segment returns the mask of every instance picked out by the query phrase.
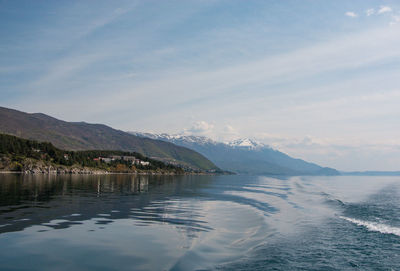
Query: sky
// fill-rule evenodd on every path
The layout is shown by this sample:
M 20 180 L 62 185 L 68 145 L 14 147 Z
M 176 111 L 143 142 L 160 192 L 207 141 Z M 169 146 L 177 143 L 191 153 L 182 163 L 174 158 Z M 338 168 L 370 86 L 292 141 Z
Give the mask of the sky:
M 180 133 L 200 135 L 223 141 L 246 137 L 261 141 L 292 156 L 343 170 L 400 170 L 400 1 L 340 0 L 297 0 L 241 1 L 234 0 L 130 1 L 0 1 L 0 105 L 26 112 L 41 112 L 63 120 L 103 123 L 120 130 L 175 134 Z

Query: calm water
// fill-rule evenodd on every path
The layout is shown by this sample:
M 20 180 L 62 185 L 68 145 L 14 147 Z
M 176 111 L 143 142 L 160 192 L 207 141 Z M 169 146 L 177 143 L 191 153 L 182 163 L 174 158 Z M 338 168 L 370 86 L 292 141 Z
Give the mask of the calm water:
M 125 175 L 101 176 L 48 176 L 4 175 L 0 176 L 0 270 L 210 270 L 400 270 L 400 177 L 297 177 L 286 179 L 278 179 L 267 177 L 236 176 L 137 177 Z

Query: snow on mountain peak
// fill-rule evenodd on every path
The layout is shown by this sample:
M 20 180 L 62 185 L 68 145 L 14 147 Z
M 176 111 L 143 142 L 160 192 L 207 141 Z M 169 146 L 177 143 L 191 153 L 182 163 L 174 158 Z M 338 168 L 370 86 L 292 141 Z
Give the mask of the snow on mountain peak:
M 268 147 L 268 146 L 255 140 L 247 138 L 243 138 L 224 143 L 215 141 L 209 138 L 204 136 L 200 136 L 184 134 L 177 134 L 171 135 L 164 133 L 158 134 L 133 132 L 133 134 L 144 137 L 148 137 L 154 139 L 162 140 L 167 141 L 174 143 L 178 141 L 183 141 L 189 143 L 193 143 L 203 145 L 210 144 L 214 145 L 219 144 L 225 144 L 233 148 L 240 148 L 253 150 Z
M 152 133 L 148 133 L 132 132 L 130 133 L 138 136 L 167 141 L 173 142 L 176 141 L 182 141 L 200 144 L 216 144 L 218 143 L 211 139 L 204 136 L 199 136 L 183 134 L 174 134 L 172 135 L 164 133 L 158 134 Z
M 265 145 L 261 143 L 251 139 L 247 138 L 242 138 L 244 139 L 239 139 L 228 142 L 228 145 L 232 147 L 242 147 L 252 149 L 260 148 L 265 147 Z

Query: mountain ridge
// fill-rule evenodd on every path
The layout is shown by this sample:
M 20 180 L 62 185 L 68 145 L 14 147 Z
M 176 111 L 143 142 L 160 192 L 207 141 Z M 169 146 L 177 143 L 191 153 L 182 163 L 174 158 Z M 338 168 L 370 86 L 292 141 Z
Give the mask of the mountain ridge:
M 269 146 L 252 139 L 245 138 L 236 140 L 229 142 L 218 142 L 203 136 L 157 134 L 134 132 L 129 132 L 139 136 L 168 141 L 178 145 L 190 148 L 204 155 L 222 169 L 243 174 L 257 174 L 280 175 L 340 175 L 338 171 L 332 168 L 320 166 L 314 163 L 307 162 L 301 159 L 293 158 L 286 154 L 274 149 Z
M 219 170 L 212 162 L 202 155 L 188 148 L 174 145 L 173 143 L 146 138 L 138 137 L 120 130 L 115 129 L 103 124 L 94 124 L 83 122 L 67 122 L 42 113 L 27 113 L 20 111 L 3 107 L 0 107 L 0 132 L 16 136 L 27 139 L 50 142 L 59 148 L 70 150 L 115 150 L 137 152 L 154 159 L 195 169 L 208 170 L 212 171 Z

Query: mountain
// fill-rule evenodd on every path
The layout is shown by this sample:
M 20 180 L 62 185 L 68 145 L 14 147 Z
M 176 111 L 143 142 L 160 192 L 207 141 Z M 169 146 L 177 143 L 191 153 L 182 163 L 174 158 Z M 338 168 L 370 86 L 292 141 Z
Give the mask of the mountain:
M 197 136 L 191 136 L 179 135 L 173 136 L 165 134 L 133 133 L 138 136 L 166 141 L 195 150 L 205 156 L 222 169 L 243 174 L 260 174 L 283 175 L 337 175 L 340 173 L 336 170 L 331 168 L 322 167 L 316 164 L 307 162 L 303 160 L 293 158 L 277 150 L 275 150 L 266 145 L 250 139 L 240 139 L 227 143 L 217 142 L 205 137 Z
M 125 152 L 119 151 L 94 150 L 76 151 L 68 151 L 59 149 L 55 147 L 50 143 L 24 139 L 10 135 L 0 133 L 0 171 L 13 171 L 29 173 L 76 173 L 80 174 L 87 173 L 99 173 L 103 174 L 108 172 L 129 173 L 170 174 L 182 174 L 185 172 L 182 168 L 178 167 L 145 157 L 138 153 Z
M 169 142 L 140 137 L 100 124 L 91 124 L 83 122 L 68 122 L 57 119 L 41 113 L 35 113 L 31 114 L 11 109 L 0 107 L 0 132 L 13 135 L 27 139 L 50 142 L 57 147 L 61 149 L 72 150 L 116 150 L 134 152 L 140 153 L 153 159 L 180 165 L 194 169 L 211 171 L 220 170 L 214 164 L 202 155 L 192 150 L 185 147 L 175 145 Z

